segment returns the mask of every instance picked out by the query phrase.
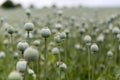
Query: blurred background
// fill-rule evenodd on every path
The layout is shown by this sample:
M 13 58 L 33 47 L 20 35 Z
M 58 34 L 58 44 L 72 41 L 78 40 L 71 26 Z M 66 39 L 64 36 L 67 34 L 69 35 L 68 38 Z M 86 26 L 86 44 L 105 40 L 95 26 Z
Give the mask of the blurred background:
M 15 7 L 30 8 L 28 7 L 36 8 L 51 7 L 60 7 L 58 8 L 65 7 L 120 7 L 120 0 L 0 0 L 0 4 L 2 7 L 6 7 L 4 6 L 9 7 Z

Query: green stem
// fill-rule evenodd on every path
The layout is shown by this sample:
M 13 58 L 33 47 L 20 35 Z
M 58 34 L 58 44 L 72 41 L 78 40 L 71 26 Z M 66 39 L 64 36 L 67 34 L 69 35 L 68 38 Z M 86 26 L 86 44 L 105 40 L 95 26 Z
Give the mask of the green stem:
M 65 48 L 66 46 L 65 51 L 65 63 L 67 63 L 68 57 L 69 56 L 68 53 L 68 34 L 66 34 L 67 36 L 65 42 Z
M 95 69 L 94 71 L 95 65 L 95 60 L 94 62 L 95 58 L 95 55 L 94 57 L 95 53 L 94 51 L 93 56 L 92 58 L 93 60 L 92 72 L 92 80 L 94 80 L 94 73 Z
M 61 80 L 61 70 L 59 66 L 59 79 Z M 61 53 L 59 53 L 59 64 L 61 61 Z M 58 44 L 58 48 L 60 49 L 60 44 Z
M 11 38 L 10 39 L 12 51 L 13 51 L 13 34 L 11 34 Z
M 60 75 L 59 76 L 60 80 L 62 80 L 61 77 L 61 69 L 59 67 L 59 71 Z
M 91 73 L 90 72 L 90 65 L 91 67 L 90 60 L 91 62 L 90 57 L 90 53 L 89 46 L 87 46 L 88 48 L 88 79 L 90 80 Z
M 23 50 L 21 51 L 22 55 L 23 60 L 24 58 L 24 54 L 23 56 L 24 52 Z
M 31 16 L 29 14 L 27 17 L 28 21 L 32 20 L 31 19 Z
M 66 39 L 64 44 L 65 54 L 65 64 L 67 60 L 67 48 L 65 50 L 65 46 L 68 47 L 66 46 L 67 42 L 67 39 Z
M 27 31 L 27 38 L 29 41 L 29 31 Z
M 45 38 L 45 54 L 44 55 L 45 59 L 44 72 L 44 80 L 48 79 L 47 78 L 47 38 Z
M 40 68 L 39 59 L 37 62 L 37 72 L 36 70 L 37 74 L 37 80 L 40 80 Z
M 67 72 L 65 70 L 65 80 L 68 80 Z
M 114 50 L 115 48 L 115 57 L 114 55 L 115 61 L 116 66 L 117 64 L 117 54 L 118 56 L 117 51 L 117 44 L 116 39 L 116 35 L 114 35 L 114 39 L 113 44 L 115 46 Z

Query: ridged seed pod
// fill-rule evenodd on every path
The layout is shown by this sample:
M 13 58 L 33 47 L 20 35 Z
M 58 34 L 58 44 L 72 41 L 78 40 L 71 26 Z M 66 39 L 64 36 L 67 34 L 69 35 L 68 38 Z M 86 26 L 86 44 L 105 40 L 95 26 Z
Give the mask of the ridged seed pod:
M 37 49 L 35 47 L 31 46 L 32 47 L 28 47 L 24 52 L 24 56 L 25 60 L 30 61 L 37 61 L 39 58 L 39 53 Z
M 58 48 L 56 47 L 52 49 L 52 53 L 55 54 L 59 54 L 60 52 Z
M 96 45 L 95 43 L 91 45 L 91 51 L 93 52 L 97 52 L 99 49 L 97 45 L 97 43 Z
M 17 45 L 18 50 L 23 51 L 30 46 L 29 45 L 26 41 L 20 41 Z
M 25 23 L 24 27 L 26 31 L 32 31 L 34 27 L 34 24 L 29 22 L 27 23 Z
M 23 60 L 21 60 L 17 62 L 16 67 L 17 71 L 23 73 L 26 71 L 27 71 L 27 61 Z
M 49 28 L 42 28 L 41 31 L 41 36 L 44 38 L 48 38 L 51 34 L 51 32 Z
M 8 79 L 9 80 L 23 80 L 23 79 L 20 73 L 16 71 L 13 71 L 9 74 Z

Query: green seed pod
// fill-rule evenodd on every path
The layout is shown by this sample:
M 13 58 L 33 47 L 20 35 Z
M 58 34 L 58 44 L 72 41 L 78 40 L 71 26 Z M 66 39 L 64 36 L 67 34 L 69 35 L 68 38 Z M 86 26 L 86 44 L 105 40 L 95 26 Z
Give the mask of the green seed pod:
M 62 24 L 58 23 L 55 25 L 55 29 L 59 31 L 60 30 L 63 28 Z
M 120 33 L 120 29 L 118 27 L 114 27 L 112 30 L 112 33 L 116 35 L 119 33 Z
M 40 40 L 35 40 L 33 43 L 34 46 L 39 46 L 40 44 Z
M 8 46 L 9 42 L 8 39 L 5 39 L 3 42 L 4 46 Z
M 87 34 L 84 38 L 84 42 L 87 43 L 91 43 L 92 38 L 88 35 Z
M 13 71 L 9 74 L 8 79 L 9 80 L 23 80 L 23 79 L 20 73 L 16 71 Z
M 0 20 L 1 23 L 5 22 L 4 21 L 4 17 L 1 17 Z
M 66 33 L 67 36 L 70 32 L 70 30 L 68 28 L 63 31 Z
M 75 44 L 75 49 L 78 50 L 82 49 L 81 45 L 79 44 Z
M 23 60 L 21 60 L 17 62 L 16 67 L 17 71 L 22 73 L 26 71 L 27 71 L 27 61 Z
M 29 47 L 29 44 L 25 41 L 21 41 L 17 44 L 17 48 L 21 51 L 25 51 L 25 49 Z
M 1 51 L 3 52 L 0 52 L 0 58 L 5 58 L 6 55 L 5 52 Z
M 98 41 L 96 42 L 103 42 L 104 40 L 104 34 L 103 36 L 102 34 L 98 36 L 96 40 Z
M 52 29 L 51 33 L 52 31 L 52 34 L 56 34 L 58 31 L 56 29 Z
M 65 63 L 61 62 L 57 62 L 57 66 L 61 69 L 65 69 L 63 70 L 67 69 L 67 65 Z
M 112 57 L 113 56 L 113 52 L 112 51 L 108 51 L 107 54 L 108 57 Z
M 93 43 L 95 44 L 90 45 L 92 46 L 90 47 L 92 52 L 97 52 L 99 49 L 97 45 L 98 44 Z
M 84 28 L 80 28 L 79 30 L 78 28 L 78 32 L 81 34 L 84 34 L 85 33 L 85 29 Z
M 60 16 L 62 16 L 63 12 L 64 11 L 59 10 L 58 12 L 57 10 L 57 15 Z
M 54 38 L 55 42 L 57 43 L 61 43 L 62 39 L 61 41 L 60 35 L 56 35 Z
M 58 48 L 56 47 L 52 49 L 52 53 L 55 54 L 59 54 L 60 52 Z
M 9 25 L 8 29 L 8 33 L 11 34 L 13 34 L 15 30 L 14 27 L 13 27 Z
M 61 39 L 65 39 L 66 37 L 66 35 L 63 31 L 61 34 L 60 32 L 60 37 Z
M 16 51 L 13 56 L 15 58 L 13 59 L 18 59 L 19 55 Z
M 34 70 L 30 69 L 28 69 L 28 74 L 33 75 L 34 74 Z
M 25 60 L 30 61 L 37 61 L 39 58 L 39 54 L 38 50 L 34 47 L 28 47 L 24 52 L 24 56 Z
M 41 36 L 44 38 L 48 38 L 51 34 L 51 32 L 49 28 L 42 28 L 41 31 Z
M 29 9 L 26 10 L 26 15 L 29 16 L 31 15 L 31 10 Z
M 30 23 L 25 23 L 24 27 L 26 31 L 32 31 L 34 27 L 34 24 L 29 22 Z
M 55 46 L 55 42 L 50 42 L 49 45 L 51 47 Z

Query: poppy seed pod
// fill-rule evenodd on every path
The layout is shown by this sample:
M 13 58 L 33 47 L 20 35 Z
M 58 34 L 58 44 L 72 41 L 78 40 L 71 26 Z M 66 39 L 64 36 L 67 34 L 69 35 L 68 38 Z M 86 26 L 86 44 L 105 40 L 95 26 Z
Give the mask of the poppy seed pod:
M 23 79 L 20 73 L 16 71 L 13 71 L 9 74 L 8 79 L 9 80 L 23 80 Z
M 15 30 L 14 27 L 13 27 L 9 25 L 8 29 L 8 33 L 11 34 L 13 34 Z
M 21 51 L 25 51 L 25 49 L 29 47 L 29 44 L 25 41 L 21 41 L 17 44 L 17 48 Z
M 110 31 L 110 30 L 107 29 L 102 32 L 106 35 L 108 35 Z
M 2 16 L 0 19 L 1 24 L 2 23 L 4 22 L 4 18 Z
M 58 66 L 63 69 L 67 69 L 67 67 L 65 63 L 63 63 L 60 65 Z
M 118 35 L 116 36 L 118 41 L 120 41 L 120 34 L 116 34 Z
M 57 15 L 60 16 L 62 16 L 63 12 L 64 11 L 59 10 L 58 12 L 57 10 Z
M 62 69 L 67 69 L 67 67 L 65 63 L 61 62 L 57 62 L 57 66 Z
M 9 38 L 10 36 L 7 31 L 6 33 L 5 31 L 4 36 L 5 38 Z
M 84 42 L 86 43 L 90 43 L 92 39 L 91 38 L 89 35 L 86 35 L 84 38 Z
M 95 44 L 90 45 L 92 46 L 90 47 L 92 52 L 97 52 L 99 49 L 97 45 L 98 44 L 93 43 Z
M 66 35 L 63 31 L 61 34 L 60 32 L 60 37 L 61 39 L 65 39 L 66 37 Z
M 108 57 L 112 57 L 113 56 L 113 52 L 112 51 L 108 51 L 107 54 Z
M 48 38 L 51 34 L 51 32 L 49 28 L 42 28 L 41 31 L 41 36 L 44 38 Z
M 29 16 L 31 15 L 31 10 L 29 9 L 26 10 L 26 15 Z
M 27 71 L 27 61 L 23 60 L 21 60 L 17 62 L 16 67 L 17 71 L 22 73 L 26 71 Z
M 59 49 L 61 54 L 62 53 L 64 52 L 64 49 L 62 48 Z
M 0 52 L 0 58 L 5 58 L 5 56 L 6 56 L 4 52 Z
M 70 32 L 70 30 L 69 29 L 65 29 L 64 31 L 66 34 L 67 36 Z
M 8 39 L 5 39 L 3 42 L 4 46 L 8 46 L 9 42 Z
M 40 40 L 35 40 L 33 43 L 34 46 L 39 46 L 40 44 Z
M 32 31 L 34 27 L 34 24 L 29 22 L 30 23 L 25 23 L 24 27 L 26 31 Z
M 58 31 L 56 29 L 52 29 L 51 33 L 52 31 L 52 34 L 56 34 Z
M 37 61 L 39 58 L 39 53 L 37 49 L 35 47 L 31 46 L 32 47 L 28 47 L 24 52 L 24 56 L 25 60 L 30 61 Z
M 16 59 L 20 56 L 19 55 L 16 51 L 13 56 L 15 60 Z
M 85 33 L 85 29 L 84 28 L 80 28 L 79 30 L 78 28 L 78 32 L 81 34 L 84 34 Z
M 52 53 L 55 54 L 59 54 L 60 52 L 58 48 L 56 47 L 52 49 Z
M 79 50 L 83 48 L 78 44 L 76 44 L 75 47 L 76 50 Z
M 51 47 L 55 46 L 55 43 L 54 42 L 50 42 L 49 44 Z
M 120 29 L 118 27 L 114 27 L 112 30 L 112 33 L 116 35 L 119 33 L 120 33 Z
M 76 17 L 74 16 L 73 15 L 70 19 L 73 24 L 76 20 Z
M 62 39 L 61 41 L 60 35 L 56 35 L 54 38 L 55 42 L 57 43 L 61 43 Z
M 104 40 L 104 35 L 99 35 L 96 40 L 98 41 L 96 42 L 103 42 Z
M 55 25 L 55 29 L 59 30 L 58 31 L 62 29 L 63 28 L 62 24 L 59 23 Z
M 33 75 L 34 73 L 35 72 L 31 69 L 28 69 L 28 74 Z

